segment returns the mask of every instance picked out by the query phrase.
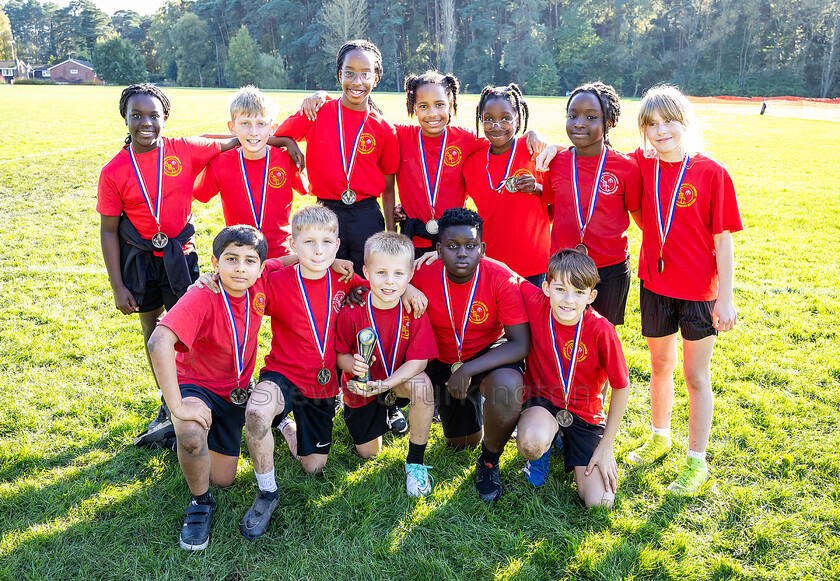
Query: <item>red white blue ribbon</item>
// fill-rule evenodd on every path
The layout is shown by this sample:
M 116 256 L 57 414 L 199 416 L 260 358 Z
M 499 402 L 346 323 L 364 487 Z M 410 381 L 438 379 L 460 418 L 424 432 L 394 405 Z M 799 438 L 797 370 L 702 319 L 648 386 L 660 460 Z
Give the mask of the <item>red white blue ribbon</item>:
M 510 177 L 509 173 L 514 159 L 517 146 L 517 139 L 514 138 L 507 163 L 504 176 L 498 186 L 494 186 L 489 169 L 491 151 L 490 153 L 491 146 L 488 146 L 486 168 L 489 186 L 496 192 L 500 192 L 503 187 L 506 180 Z
M 461 327 L 461 332 L 460 337 L 454 322 L 452 311 L 451 301 L 447 277 L 445 268 L 442 268 L 442 275 L 444 290 L 444 296 L 446 305 L 456 342 L 459 361 L 461 360 L 461 352 L 467 326 L 475 297 L 480 276 L 481 263 L 479 262 L 473 279 L 468 302 Z
M 237 327 L 230 300 L 223 286 L 220 284 L 221 293 L 228 318 L 231 327 L 234 350 L 234 359 L 237 372 L 237 386 L 241 377 L 244 367 L 244 353 L 248 337 L 250 326 L 250 295 L 246 289 L 245 314 L 245 325 L 243 338 L 240 345 Z
M 160 231 L 160 216 L 162 189 L 164 172 L 163 171 L 163 142 L 161 139 L 158 144 L 158 169 L 156 199 L 154 207 L 152 207 L 151 200 L 138 163 L 136 159 L 132 144 L 129 144 L 128 151 L 135 175 L 147 206 Z
M 323 365 L 325 360 L 325 355 L 327 342 L 332 316 L 332 310 L 331 306 L 332 300 L 332 291 L 331 276 L 330 272 L 326 272 L 328 287 L 327 314 L 326 323 L 322 338 L 318 331 L 315 323 L 314 316 L 301 273 L 299 264 L 294 266 L 302 300 L 306 308 L 308 321 Z
M 435 218 L 435 201 L 438 193 L 447 139 L 447 133 L 448 127 L 444 129 L 435 178 L 434 187 L 432 187 L 427 165 L 423 143 L 423 138 L 422 131 L 418 132 L 419 147 L 422 164 L 422 169 L 424 176 L 424 183 L 427 195 L 430 203 L 431 217 Z
M 549 332 L 552 339 L 552 346 L 560 377 L 562 386 L 564 391 L 564 403 L 568 408 L 568 398 L 574 377 L 577 362 L 579 345 L 582 332 L 583 322 L 583 315 L 579 320 L 576 325 L 572 351 L 570 358 L 570 362 L 567 374 L 564 375 L 561 356 L 561 350 L 558 349 L 557 342 L 557 338 L 554 327 L 554 319 L 551 309 L 549 309 L 548 319 L 549 327 Z
M 344 143 L 344 128 L 342 120 L 342 105 L 339 99 L 337 106 L 337 110 L 339 141 L 339 147 L 342 161 L 342 165 L 346 178 L 348 189 L 352 174 L 356 162 L 359 142 L 362 134 L 363 129 L 370 112 L 370 107 L 367 107 L 362 123 L 359 128 L 356 135 L 348 164 Z
M 673 221 L 676 204 L 679 196 L 679 192 L 685 176 L 690 159 L 690 156 L 686 155 L 683 161 L 679 172 L 679 176 L 669 202 L 668 213 L 664 222 L 661 205 L 660 190 L 660 181 L 661 177 L 660 162 L 659 158 L 656 159 L 655 192 L 655 207 L 656 211 L 660 245 L 660 256 L 661 256 L 664 245 L 670 231 Z
M 399 312 L 395 339 L 391 354 L 390 365 L 388 363 L 387 359 L 384 354 L 380 338 L 381 336 L 378 329 L 371 304 L 373 302 L 368 298 L 367 305 L 367 309 L 370 322 L 375 332 L 377 349 L 384 368 L 388 377 L 392 376 L 396 367 L 397 354 L 399 350 L 399 346 L 402 327 L 403 311 L 401 301 L 398 305 Z
M 584 238 L 586 229 L 594 213 L 600 188 L 600 184 L 605 166 L 607 156 L 608 148 L 603 145 L 590 195 L 590 201 L 586 220 L 584 221 L 579 187 L 578 182 L 578 174 L 576 160 L 576 148 L 572 147 L 572 157 L 571 164 L 573 192 L 575 200 L 575 205 L 577 221 L 579 226 L 580 238 L 581 244 Z
M 245 160 L 243 152 L 241 148 L 239 153 L 240 167 L 242 176 L 256 228 L 262 230 L 261 225 L 263 220 L 269 171 L 269 165 L 270 146 L 266 146 L 264 168 L 264 172 L 262 186 L 260 207 L 259 214 L 257 212 L 252 189 L 250 186 L 245 166 Z

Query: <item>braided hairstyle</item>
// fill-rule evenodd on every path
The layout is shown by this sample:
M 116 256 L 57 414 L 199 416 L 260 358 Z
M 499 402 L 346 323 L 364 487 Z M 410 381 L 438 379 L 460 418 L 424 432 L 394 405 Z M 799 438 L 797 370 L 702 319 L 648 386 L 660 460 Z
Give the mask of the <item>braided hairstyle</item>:
M 367 40 L 361 39 L 355 39 L 348 41 L 342 45 L 338 52 L 336 59 L 336 74 L 340 83 L 341 75 L 341 71 L 344 65 L 344 61 L 348 54 L 355 50 L 367 51 L 373 55 L 374 65 L 374 73 L 380 80 L 384 72 L 381 52 L 375 44 Z M 383 114 L 380 108 L 375 104 L 369 95 L 368 100 L 371 107 L 381 114 Z
M 518 120 L 514 135 L 520 131 L 524 132 L 527 128 L 529 113 L 528 107 L 520 87 L 515 83 L 508 84 L 510 85 L 497 87 L 485 86 L 481 93 L 480 99 L 476 109 L 476 130 L 479 132 L 483 110 L 488 102 L 497 99 L 502 99 L 507 101 L 516 113 Z
M 606 145 L 611 146 L 608 133 L 611 128 L 617 125 L 620 115 L 621 110 L 620 99 L 614 87 L 610 85 L 605 84 L 600 81 L 584 84 L 574 89 L 571 93 L 567 101 L 566 110 L 568 111 L 572 99 L 578 94 L 587 92 L 593 94 L 598 100 L 602 108 L 603 140 Z
M 124 89 L 121 95 L 119 103 L 119 108 L 120 116 L 125 120 L 127 113 L 128 102 L 134 95 L 149 95 L 159 100 L 162 106 L 164 115 L 168 117 L 171 109 L 171 105 L 169 99 L 163 91 L 155 85 L 148 83 L 132 84 Z M 126 145 L 131 143 L 130 134 L 125 140 Z
M 433 70 L 428 70 L 421 75 L 416 75 L 412 74 L 406 77 L 404 84 L 404 89 L 406 93 L 406 105 L 409 118 L 414 116 L 414 108 L 416 100 L 416 91 L 421 87 L 428 84 L 435 84 L 441 86 L 444 90 L 451 103 L 453 116 L 457 114 L 457 96 L 459 89 L 459 81 L 456 76 L 450 73 L 445 75 Z M 448 125 L 451 120 L 451 116 L 447 123 Z

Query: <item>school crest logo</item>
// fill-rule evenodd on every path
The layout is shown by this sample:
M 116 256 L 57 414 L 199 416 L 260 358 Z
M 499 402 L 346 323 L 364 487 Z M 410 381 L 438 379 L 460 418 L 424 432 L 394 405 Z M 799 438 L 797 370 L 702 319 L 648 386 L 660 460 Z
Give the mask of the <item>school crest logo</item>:
M 337 314 L 341 310 L 346 294 L 344 291 L 339 290 L 334 294 L 332 304 L 333 309 Z
M 280 188 L 285 184 L 286 180 L 286 173 L 284 169 L 275 166 L 269 169 L 268 182 L 270 187 L 275 188 Z
M 524 168 L 520 168 L 513 173 L 513 177 L 518 177 L 527 175 L 533 177 L 533 174 L 528 170 Z
M 374 151 L 376 145 L 376 141 L 373 135 L 368 133 L 363 133 L 360 138 L 358 148 L 358 153 L 365 155 L 369 154 Z
M 401 339 L 405 339 L 405 340 L 409 339 L 409 335 L 410 327 L 409 329 L 411 318 L 407 313 L 403 313 L 402 321 L 401 326 Z
M 677 206 L 684 208 L 689 207 L 694 204 L 697 198 L 697 188 L 691 184 L 683 183 L 680 190 L 677 202 Z
M 180 159 L 176 156 L 165 156 L 163 164 L 164 174 L 169 177 L 173 177 L 177 176 L 181 173 L 182 169 L 182 165 Z
M 603 172 L 598 191 L 605 195 L 613 195 L 619 192 L 619 180 L 612 172 Z
M 264 293 L 259 292 L 254 295 L 252 302 L 252 308 L 258 316 L 262 317 L 265 312 L 266 297 Z
M 448 167 L 454 167 L 460 164 L 463 158 L 462 152 L 460 148 L 456 146 L 450 146 L 446 148 L 444 155 L 444 165 Z
M 563 348 L 562 357 L 567 361 L 571 360 L 572 351 L 574 343 L 573 339 L 566 342 Z M 587 349 L 584 343 L 580 343 L 578 347 L 577 362 L 581 362 L 586 359 L 587 353 Z
M 481 324 L 487 321 L 489 317 L 489 309 L 482 301 L 474 301 L 470 312 L 469 323 L 476 324 Z

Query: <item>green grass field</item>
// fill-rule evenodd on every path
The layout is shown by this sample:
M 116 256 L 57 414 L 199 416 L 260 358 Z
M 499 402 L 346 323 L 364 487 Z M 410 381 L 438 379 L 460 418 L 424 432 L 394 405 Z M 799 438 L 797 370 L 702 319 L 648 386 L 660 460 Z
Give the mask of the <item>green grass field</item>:
M 492 507 L 477 499 L 472 482 L 475 452 L 453 452 L 443 445 L 439 426 L 434 426 L 427 457 L 437 484 L 432 495 L 420 501 L 405 496 L 403 468 L 408 438 L 389 439 L 379 458 L 365 463 L 355 455 L 343 421 L 336 419 L 334 447 L 325 474 L 307 478 L 279 439 L 276 464 L 282 499 L 269 532 L 255 543 L 241 537 L 237 524 L 254 497 L 255 479 L 245 451 L 234 486 L 214 493 L 219 504 L 208 550 L 195 555 L 179 549 L 177 539 L 188 492 L 174 454 L 130 446 L 157 408 L 153 381 L 142 352 L 139 321 L 116 312 L 101 258 L 95 199 L 99 170 L 119 149 L 126 130 L 118 114 L 119 88 L 51 86 L 0 86 L 0 245 L 0 370 L 0 579 L 127 578 L 278 579 L 759 579 L 840 579 L 840 340 L 840 202 L 840 130 L 836 123 L 702 112 L 712 152 L 732 171 L 747 230 L 736 235 L 736 302 L 742 324 L 718 340 L 712 368 L 716 408 L 709 455 L 717 486 L 701 498 L 669 499 L 664 491 L 682 463 L 687 435 L 687 396 L 679 377 L 674 415 L 675 449 L 665 461 L 642 473 L 620 468 L 620 488 L 615 510 L 586 512 L 555 458 L 549 483 L 541 490 L 529 489 L 519 471 L 525 463 L 510 443 L 501 462 L 506 494 Z M 639 327 L 638 284 L 633 285 L 626 324 L 620 331 L 632 379 L 631 401 L 616 443 L 618 458 L 636 446 L 649 431 L 648 356 Z M 229 91 L 171 89 L 173 111 L 165 133 L 174 136 L 222 131 Z M 563 99 L 533 98 L 531 124 L 553 141 L 566 142 L 562 119 Z M 222 224 L 220 203 L 194 207 L 203 266 L 208 267 L 210 242 Z M 625 114 L 612 139 L 620 151 L 636 147 L 635 103 L 625 102 Z M 402 95 L 376 95 L 376 100 L 394 122 L 406 119 Z M 284 115 L 296 110 L 302 93 L 275 93 Z M 472 126 L 475 96 L 463 97 L 461 123 Z M 631 232 L 634 261 L 640 235 Z M 269 339 L 264 325 L 263 354 Z

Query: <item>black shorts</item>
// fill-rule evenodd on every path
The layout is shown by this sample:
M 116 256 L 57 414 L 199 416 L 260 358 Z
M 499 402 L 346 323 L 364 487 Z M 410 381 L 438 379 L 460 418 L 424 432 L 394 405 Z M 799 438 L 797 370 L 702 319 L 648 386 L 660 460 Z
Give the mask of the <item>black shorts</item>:
M 478 375 L 472 377 L 465 399 L 460 400 L 451 396 L 445 384 L 452 375 L 451 365 L 435 359 L 428 362 L 425 372 L 431 380 L 434 390 L 435 398 L 445 437 L 452 438 L 467 436 L 475 433 L 481 430 L 483 425 L 483 417 L 480 385 L 487 376 L 497 369 L 512 369 L 524 374 L 524 362 L 520 361 L 500 366 Z M 470 361 L 482 356 L 505 340 L 501 340 L 483 349 L 468 360 Z
M 384 395 L 380 395 L 363 406 L 354 408 L 347 405 L 343 406 L 343 418 L 355 445 L 361 445 L 376 439 L 391 430 L 387 421 L 388 409 L 383 400 Z M 397 407 L 403 407 L 411 403 L 409 398 L 397 398 L 396 403 Z
M 241 447 L 243 429 L 245 422 L 245 405 L 232 404 L 220 396 L 203 387 L 190 384 L 180 384 L 181 398 L 194 397 L 200 399 L 210 408 L 212 416 L 212 422 L 207 435 L 208 448 L 217 453 L 227 456 L 239 456 Z
M 668 336 L 674 334 L 679 329 L 684 340 L 694 341 L 717 335 L 717 330 L 714 326 L 712 317 L 715 301 L 695 301 L 668 297 L 652 292 L 645 288 L 644 281 L 640 281 L 640 300 L 642 335 L 651 338 Z
M 142 304 L 138 305 L 140 313 L 154 311 L 164 306 L 168 311 L 175 305 L 178 299 L 171 287 L 164 265 L 162 257 L 146 251 L 145 257 L 138 257 L 137 260 L 145 264 L 145 272 L 146 286 Z M 185 255 L 191 281 L 195 282 L 200 275 L 197 252 L 193 251 Z M 121 272 L 124 272 L 127 252 L 121 252 Z M 136 299 L 137 289 L 126 286 Z M 120 244 L 127 244 L 123 239 Z
M 539 288 L 542 288 L 542 284 L 546 279 L 546 275 L 547 274 L 543 273 L 538 274 L 526 277 L 522 277 L 533 285 Z
M 558 429 L 562 431 L 564 451 L 564 465 L 567 472 L 572 471 L 575 466 L 587 466 L 595 450 L 600 443 L 604 432 L 604 425 L 591 424 L 579 418 L 576 414 L 572 414 L 573 422 L 569 427 L 563 427 L 558 425 Z M 523 405 L 523 410 L 533 407 L 542 407 L 555 416 L 561 408 L 553 404 L 547 399 L 538 396 L 526 399 Z
M 614 325 L 622 325 L 625 320 L 625 312 L 632 276 L 629 256 L 623 262 L 597 269 L 601 281 L 596 285 L 597 295 L 592 304 L 593 309 L 595 310 Z
M 338 200 L 329 200 L 318 198 L 319 202 L 334 211 L 338 217 L 339 227 L 338 235 L 341 242 L 336 257 L 342 259 L 351 260 L 354 265 L 354 270 L 359 276 L 363 276 L 364 254 L 364 244 L 370 236 L 385 229 L 385 223 L 383 215 L 378 203 L 378 198 L 365 198 L 349 206 Z
M 335 411 L 335 397 L 323 398 L 309 398 L 302 394 L 297 386 L 290 382 L 286 377 L 279 373 L 265 370 L 259 377 L 259 382 L 269 381 L 277 385 L 283 395 L 284 401 L 284 410 L 273 419 L 272 427 L 278 427 L 281 422 L 288 414 L 293 412 L 297 426 L 297 448 L 299 456 L 306 456 L 312 454 L 328 454 L 331 446 L 333 422 Z

